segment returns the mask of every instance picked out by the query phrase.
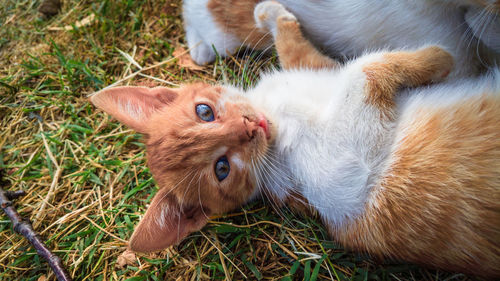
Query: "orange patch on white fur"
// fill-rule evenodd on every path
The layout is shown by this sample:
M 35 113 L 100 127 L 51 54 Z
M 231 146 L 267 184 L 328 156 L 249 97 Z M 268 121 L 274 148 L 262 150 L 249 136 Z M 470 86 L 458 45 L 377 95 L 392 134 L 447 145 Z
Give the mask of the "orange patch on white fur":
M 207 6 L 219 26 L 226 32 L 236 36 L 248 46 L 255 49 L 262 49 L 270 45 L 271 45 L 272 39 L 270 35 L 263 32 L 256 28 L 253 14 L 255 5 L 261 1 L 257 0 L 210 0 Z
M 345 245 L 356 250 L 364 251 L 379 257 L 386 256 L 403 259 L 415 263 L 448 270 L 464 272 L 491 278 L 500 276 L 500 98 L 485 95 L 481 97 L 431 112 L 427 111 L 420 112 L 411 125 L 405 137 L 400 143 L 394 155 L 395 159 L 390 168 L 379 184 L 377 193 L 372 204 L 367 206 L 364 215 L 342 227 L 337 229 L 330 227 L 333 236 Z
M 320 53 L 303 35 L 300 29 L 300 24 L 296 21 L 291 21 L 284 18 L 277 18 L 277 35 L 275 43 L 281 66 L 286 69 L 295 68 L 310 68 L 314 69 L 333 68 L 340 66 L 337 62 L 330 58 Z

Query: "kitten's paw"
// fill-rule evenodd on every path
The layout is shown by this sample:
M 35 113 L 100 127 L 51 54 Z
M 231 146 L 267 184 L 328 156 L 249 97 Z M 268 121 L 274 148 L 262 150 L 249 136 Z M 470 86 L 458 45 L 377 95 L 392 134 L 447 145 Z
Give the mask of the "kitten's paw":
M 454 60 L 452 55 L 448 52 L 442 48 L 437 46 L 432 46 L 424 48 L 418 51 L 424 59 L 426 63 L 429 67 L 430 75 L 429 79 L 431 83 L 439 82 L 444 80 L 449 74 L 452 70 L 454 65 Z
M 254 17 L 257 27 L 261 29 L 268 30 L 276 37 L 277 27 L 278 21 L 283 22 L 298 22 L 295 16 L 286 10 L 286 8 L 281 4 L 275 1 L 265 1 L 260 3 L 255 7 L 254 12 Z

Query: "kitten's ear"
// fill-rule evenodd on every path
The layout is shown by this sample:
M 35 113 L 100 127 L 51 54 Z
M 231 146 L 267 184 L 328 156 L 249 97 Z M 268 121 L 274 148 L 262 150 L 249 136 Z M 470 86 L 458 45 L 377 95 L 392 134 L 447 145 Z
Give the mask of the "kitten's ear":
M 180 241 L 192 232 L 200 230 L 207 222 L 207 214 L 203 211 L 199 205 L 195 206 L 187 206 L 181 207 L 173 194 L 163 188 L 155 195 L 150 206 L 132 235 L 129 245 L 132 250 L 138 252 L 151 252 L 164 249 Z
M 176 90 L 164 87 L 148 88 L 144 87 L 125 86 L 121 87 L 116 87 L 99 91 L 90 97 L 91 102 L 97 107 L 103 110 L 127 126 L 139 132 L 144 133 L 149 119 L 152 113 L 166 106 L 178 97 Z

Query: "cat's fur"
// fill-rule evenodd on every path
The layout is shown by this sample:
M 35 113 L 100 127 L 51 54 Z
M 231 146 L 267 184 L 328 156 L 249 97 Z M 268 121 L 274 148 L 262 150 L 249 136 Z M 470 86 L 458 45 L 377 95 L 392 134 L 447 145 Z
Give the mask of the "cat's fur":
M 175 89 L 164 88 L 120 87 L 99 92 L 91 98 L 92 102 L 125 124 L 146 135 L 148 165 L 160 188 L 131 238 L 130 247 L 138 252 L 163 249 L 202 227 L 210 215 L 227 211 L 245 203 L 259 192 L 264 192 L 276 201 L 295 206 L 310 206 L 316 210 L 334 238 L 347 247 L 377 256 L 396 258 L 432 267 L 500 278 L 500 70 L 475 78 L 449 81 L 417 88 L 410 88 L 442 80 L 453 68 L 453 59 L 447 52 L 437 47 L 428 47 L 413 51 L 378 52 L 367 54 L 343 66 L 318 52 L 302 35 L 296 18 L 275 2 L 264 2 L 255 10 L 259 25 L 271 29 L 284 70 L 268 73 L 255 87 L 246 92 L 230 86 L 215 86 L 199 83 Z M 230 174 L 220 182 L 214 174 L 214 165 L 221 156 L 226 156 L 231 166 Z M 213 109 L 215 121 L 202 121 L 194 108 L 199 104 L 209 105 Z
M 305 33 L 313 43 L 331 56 L 352 58 L 360 56 L 367 50 L 417 48 L 423 45 L 439 45 L 451 52 L 457 62 L 452 76 L 465 76 L 478 73 L 486 65 L 492 65 L 500 62 L 500 20 L 498 16 L 500 9 L 500 0 L 466 0 L 458 1 L 436 0 L 379 0 L 375 1 L 361 0 L 326 0 L 318 1 L 296 0 L 278 0 L 297 16 Z M 233 53 L 240 47 L 245 45 L 257 49 L 263 49 L 272 44 L 272 37 L 263 30 L 257 28 L 252 16 L 254 7 L 261 0 L 185 0 L 183 5 L 186 36 L 192 57 L 199 65 L 215 60 L 215 50 L 222 56 Z M 484 44 L 478 44 L 477 38 L 481 38 Z M 490 46 L 488 50 L 483 45 Z

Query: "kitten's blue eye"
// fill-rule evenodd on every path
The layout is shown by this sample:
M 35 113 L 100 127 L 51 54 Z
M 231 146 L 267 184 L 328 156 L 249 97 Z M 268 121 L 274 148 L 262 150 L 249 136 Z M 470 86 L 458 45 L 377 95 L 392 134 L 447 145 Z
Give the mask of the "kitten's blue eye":
M 230 170 L 230 166 L 226 156 L 222 156 L 222 157 L 218 159 L 215 165 L 215 173 L 217 177 L 218 180 L 221 181 L 225 179 L 229 174 Z
M 200 119 L 204 121 L 209 122 L 214 121 L 214 114 L 210 106 L 209 106 L 205 104 L 199 104 L 197 105 L 196 106 L 196 112 Z

